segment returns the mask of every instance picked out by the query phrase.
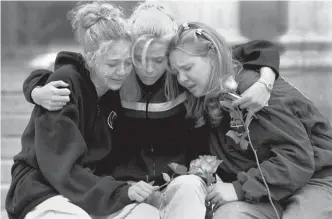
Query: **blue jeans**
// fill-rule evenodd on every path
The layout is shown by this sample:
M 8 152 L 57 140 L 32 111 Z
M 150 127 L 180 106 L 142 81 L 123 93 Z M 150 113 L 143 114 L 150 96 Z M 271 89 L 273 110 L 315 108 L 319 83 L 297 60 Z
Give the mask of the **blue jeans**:
M 303 187 L 295 192 L 285 203 L 286 207 L 282 214 L 281 206 L 277 205 L 279 211 L 279 215 L 284 219 L 332 219 L 332 176 L 328 177 L 316 179 L 312 179 Z M 252 204 L 240 201 L 228 203 L 219 207 L 215 213 L 213 219 L 278 219 L 272 207 L 269 203 L 262 203 Z
M 316 179 L 311 179 L 309 183 L 299 190 L 288 200 L 286 209 L 285 210 L 282 219 L 332 219 L 332 176 Z
M 277 216 L 273 209 L 272 205 L 269 203 L 259 203 L 251 204 L 247 202 L 241 201 L 238 201 L 234 202 L 230 202 L 223 205 L 218 208 L 215 213 L 213 217 L 213 219 L 277 219 Z M 275 203 L 279 216 L 283 215 L 282 214 L 281 206 L 276 203 Z

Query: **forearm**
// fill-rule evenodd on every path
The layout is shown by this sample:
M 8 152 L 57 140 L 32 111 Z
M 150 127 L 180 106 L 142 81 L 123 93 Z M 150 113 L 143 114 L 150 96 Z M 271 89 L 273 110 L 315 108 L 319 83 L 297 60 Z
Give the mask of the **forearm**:
M 279 51 L 277 46 L 271 42 L 264 40 L 254 40 L 256 41 L 251 41 L 245 44 L 238 45 L 233 47 L 233 58 L 240 61 L 243 65 L 244 69 L 250 70 L 261 71 L 261 67 L 267 67 L 273 70 L 276 80 L 279 76 L 279 70 L 280 56 Z
M 262 67 L 260 70 L 260 79 L 268 83 L 273 84 L 274 84 L 276 78 L 276 74 L 275 73 L 271 68 L 267 67 Z

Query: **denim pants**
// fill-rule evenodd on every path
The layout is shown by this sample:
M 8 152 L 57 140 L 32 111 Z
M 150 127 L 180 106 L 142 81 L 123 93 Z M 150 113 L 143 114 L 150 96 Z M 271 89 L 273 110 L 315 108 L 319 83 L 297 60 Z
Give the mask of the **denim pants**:
M 141 203 L 137 207 L 135 203 L 128 205 L 116 213 L 106 216 L 96 216 L 90 215 L 81 208 L 72 203 L 64 197 L 60 195 L 49 198 L 37 206 L 25 216 L 25 219 L 104 219 L 161 219 L 184 219 L 188 218 L 193 219 L 204 219 L 206 209 L 205 208 L 206 186 L 203 180 L 196 176 L 192 175 L 187 175 L 183 176 L 179 176 L 172 181 L 163 192 L 148 200 L 147 203 Z
M 276 206 L 279 211 L 279 216 L 283 219 L 332 219 L 332 176 L 318 179 L 312 179 L 303 187 L 295 192 L 285 203 L 286 207 L 283 213 L 280 204 Z M 219 207 L 215 213 L 213 219 L 262 219 L 278 219 L 270 203 L 262 203 L 252 204 L 240 201 L 235 202 L 231 202 Z
M 297 191 L 287 202 L 287 206 L 283 214 L 282 219 L 332 219 L 332 176 L 323 178 L 311 179 L 309 183 L 302 188 Z

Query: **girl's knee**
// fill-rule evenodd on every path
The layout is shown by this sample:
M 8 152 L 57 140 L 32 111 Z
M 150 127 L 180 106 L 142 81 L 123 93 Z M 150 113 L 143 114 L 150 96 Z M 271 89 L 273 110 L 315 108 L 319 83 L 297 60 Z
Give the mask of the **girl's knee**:
M 194 201 L 194 202 L 198 201 L 204 203 L 204 202 L 206 195 L 206 186 L 203 180 L 197 176 L 193 175 L 183 175 L 174 179 L 167 187 L 161 199 L 163 204 L 164 203 L 168 203 L 172 200 L 177 203 L 182 202 L 190 203 L 190 201 Z
M 125 218 L 127 219 L 160 219 L 159 214 L 159 210 L 153 206 L 145 203 L 140 203 L 139 205 L 135 207 L 133 211 Z
M 195 175 L 184 175 L 176 177 L 173 181 L 172 181 L 168 187 L 182 188 L 191 189 L 195 189 L 199 188 L 200 189 L 205 189 L 206 187 L 206 185 L 204 181 L 199 177 Z

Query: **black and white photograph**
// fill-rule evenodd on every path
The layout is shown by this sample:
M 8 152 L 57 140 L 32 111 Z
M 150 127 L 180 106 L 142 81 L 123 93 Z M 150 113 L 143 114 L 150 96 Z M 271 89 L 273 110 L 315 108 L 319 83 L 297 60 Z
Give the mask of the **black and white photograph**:
M 332 0 L 309 1 L 185 0 L 109 1 L 95 0 L 91 1 L 1 1 L 1 200 L 0 219 L 332 219 Z

